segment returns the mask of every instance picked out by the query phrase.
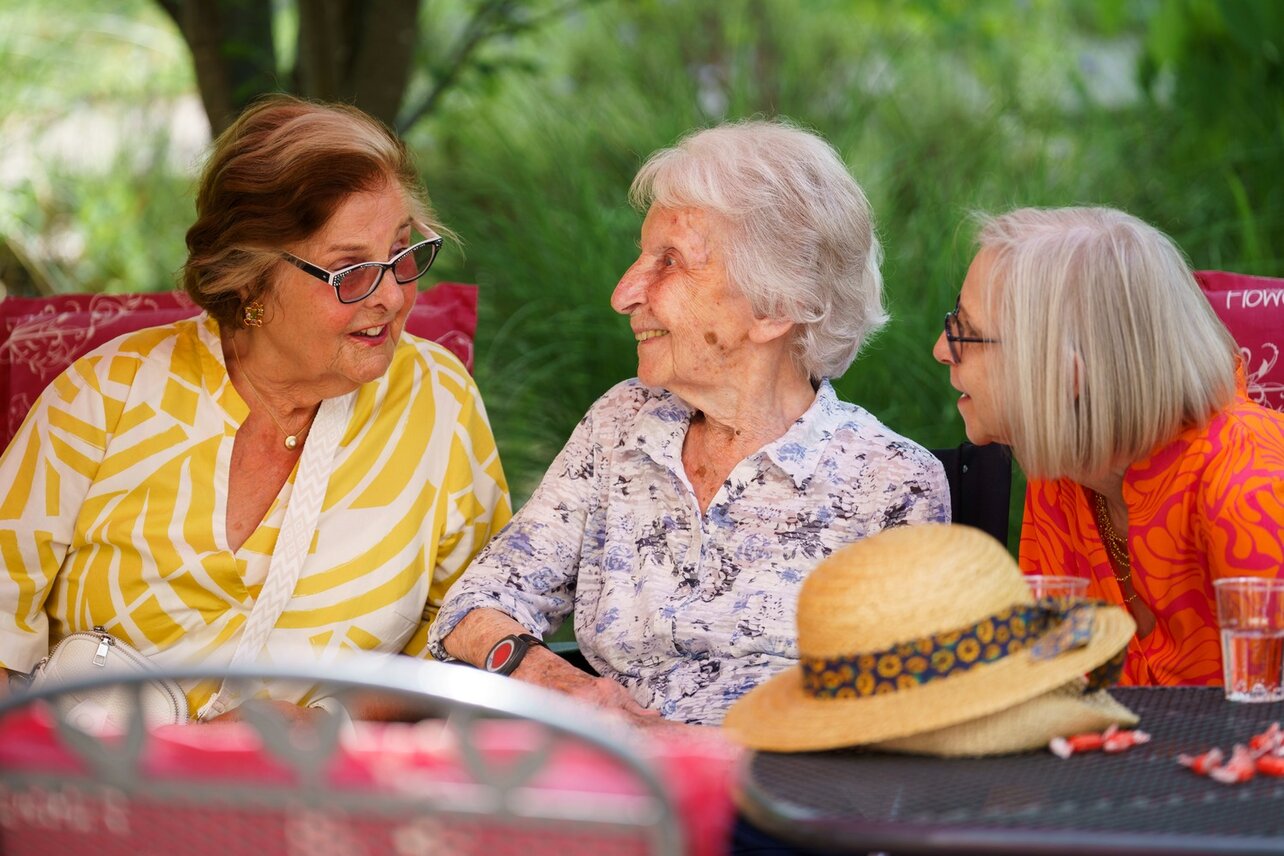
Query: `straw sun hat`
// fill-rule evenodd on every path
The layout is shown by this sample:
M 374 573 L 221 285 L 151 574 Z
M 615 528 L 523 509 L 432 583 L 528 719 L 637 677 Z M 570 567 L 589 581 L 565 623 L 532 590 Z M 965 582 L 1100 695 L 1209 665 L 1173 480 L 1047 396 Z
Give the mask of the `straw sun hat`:
M 801 588 L 797 614 L 800 663 L 749 692 L 731 708 L 723 724 L 729 735 L 754 748 L 781 752 L 810 751 L 862 745 L 885 750 L 943 755 L 985 755 L 1026 750 L 1045 745 L 1054 736 L 1137 722 L 1137 717 L 1101 690 L 1088 691 L 1084 675 L 1114 662 L 1134 633 L 1135 624 L 1123 608 L 1081 601 L 1068 611 L 1037 606 L 1018 568 L 1002 545 L 979 530 L 955 525 L 929 524 L 891 528 L 837 551 L 819 564 Z

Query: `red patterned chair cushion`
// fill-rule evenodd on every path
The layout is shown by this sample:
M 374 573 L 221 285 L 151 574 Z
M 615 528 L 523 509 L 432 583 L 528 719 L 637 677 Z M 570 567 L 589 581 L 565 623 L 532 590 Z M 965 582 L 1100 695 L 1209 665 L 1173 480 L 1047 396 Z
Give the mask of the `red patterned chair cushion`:
M 1212 306 L 1239 345 L 1247 377 L 1249 397 L 1262 405 L 1284 411 L 1284 362 L 1280 358 L 1284 340 L 1284 280 L 1217 271 L 1198 271 L 1195 275 Z
M 157 854 L 171 851 L 189 856 L 298 856 L 308 854 L 449 854 L 453 856 L 646 856 L 657 851 L 641 827 L 657 810 L 637 770 L 626 768 L 619 759 L 580 742 L 553 738 L 529 721 L 478 722 L 464 746 L 459 731 L 432 719 L 414 725 L 356 722 L 325 764 L 300 777 L 304 754 L 264 743 L 265 734 L 242 722 L 163 727 L 149 733 L 142 745 L 126 750 L 115 740 L 117 763 L 129 756 L 128 766 L 93 768 L 86 764 L 85 734 L 65 734 L 42 709 L 25 709 L 0 717 L 0 840 L 5 854 Z M 685 855 L 724 856 L 735 814 L 730 791 L 740 751 L 717 735 L 659 731 L 632 746 L 672 797 Z M 122 788 L 107 788 L 96 775 L 123 775 Z M 511 804 L 496 792 L 500 780 L 512 788 Z
M 122 334 L 150 326 L 167 323 L 197 314 L 199 310 L 182 292 L 140 294 L 71 294 L 45 298 L 10 298 L 0 301 L 0 398 L 5 404 L 0 416 L 0 449 L 6 447 L 37 397 L 50 382 L 79 356 Z M 458 283 L 441 283 L 419 294 L 405 326 L 410 333 L 439 342 L 456 354 L 471 371 L 477 312 L 477 287 Z

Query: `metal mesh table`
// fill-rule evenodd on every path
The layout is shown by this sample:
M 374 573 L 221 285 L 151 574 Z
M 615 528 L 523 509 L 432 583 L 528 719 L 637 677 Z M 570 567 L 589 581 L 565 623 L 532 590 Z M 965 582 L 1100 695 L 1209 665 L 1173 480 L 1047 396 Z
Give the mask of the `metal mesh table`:
M 1284 854 L 1284 779 L 1259 776 L 1246 783 L 1227 785 L 1196 775 L 1176 763 L 1175 756 L 1244 742 L 1284 715 L 1284 704 L 1235 704 L 1224 701 L 1221 688 L 1148 688 L 1114 690 L 1113 695 L 1140 715 L 1142 729 L 1152 734 L 1153 741 L 1116 755 L 1090 753 L 1061 760 L 1047 751 L 984 759 L 941 759 L 850 750 L 797 754 L 756 753 L 744 767 L 738 798 L 743 813 L 759 826 L 800 845 L 845 852 L 1046 854 L 1075 852 Z

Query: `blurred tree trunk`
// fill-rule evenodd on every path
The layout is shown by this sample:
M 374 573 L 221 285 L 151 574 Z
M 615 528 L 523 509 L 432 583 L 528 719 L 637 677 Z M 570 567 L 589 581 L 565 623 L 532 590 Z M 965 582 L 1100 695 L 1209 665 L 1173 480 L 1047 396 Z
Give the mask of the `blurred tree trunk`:
M 418 33 L 419 0 L 300 0 L 298 60 L 296 67 L 297 92 L 306 97 L 353 103 L 391 126 L 395 124 L 411 76 Z
M 257 96 L 278 90 L 321 100 L 350 102 L 402 132 L 435 109 L 444 93 L 457 84 L 467 70 L 494 75 L 504 61 L 480 56 L 481 48 L 495 38 L 523 34 L 594 0 L 474 0 L 452 43 L 423 51 L 429 84 L 416 104 L 403 105 L 416 67 L 421 0 L 297 0 L 298 42 L 294 68 L 280 70 L 273 35 L 273 4 L 263 0 L 156 0 L 177 25 L 191 52 L 198 86 L 214 135 L 220 133 Z
M 297 59 L 293 72 L 280 76 L 274 43 L 272 5 L 262 0 L 157 0 L 177 24 L 191 51 L 197 83 L 214 135 L 220 133 L 257 95 L 280 90 L 311 98 L 352 103 L 393 126 L 412 74 L 418 32 L 419 0 L 298 0 L 299 25 Z
M 271 4 L 257 0 L 157 0 L 177 24 L 191 51 L 197 84 L 214 135 L 221 133 L 250 101 L 262 93 L 290 89 L 278 82 L 273 37 Z

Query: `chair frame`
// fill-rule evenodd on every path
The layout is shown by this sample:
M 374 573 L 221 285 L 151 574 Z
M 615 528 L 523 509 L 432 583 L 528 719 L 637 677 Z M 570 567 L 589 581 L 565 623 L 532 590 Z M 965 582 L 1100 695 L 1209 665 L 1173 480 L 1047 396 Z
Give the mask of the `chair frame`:
M 936 449 L 930 450 L 943 464 L 949 485 L 952 513 L 952 522 L 981 529 L 1008 546 L 1012 481 L 1012 457 L 1009 447 L 999 444 L 979 446 L 965 441 L 955 448 Z
M 0 700 L 0 717 L 38 701 L 49 701 L 59 738 L 84 766 L 85 775 L 23 771 L 0 766 L 0 789 L 19 792 L 40 789 L 102 794 L 111 791 L 152 804 L 201 805 L 208 801 L 258 810 L 286 807 L 348 813 L 363 819 L 400 817 L 487 820 L 507 825 L 643 834 L 651 854 L 682 854 L 683 834 L 675 802 L 654 764 L 632 748 L 633 732 L 627 725 L 550 691 L 469 668 L 402 657 L 364 656 L 324 665 L 165 668 L 151 675 L 108 673 L 72 683 L 18 693 Z M 271 708 L 246 705 L 244 720 L 257 733 L 268 752 L 292 772 L 294 787 L 219 781 L 201 782 L 148 779 L 144 764 L 151 733 L 142 721 L 141 689 L 149 679 L 158 676 L 183 680 L 283 681 L 323 685 L 339 699 L 365 691 L 389 693 L 426 711 L 447 715 L 446 728 L 457 735 L 460 763 L 473 780 L 467 785 L 416 778 L 413 794 L 327 787 L 326 765 L 336 756 L 343 729 L 341 717 L 324 715 L 305 740 Z M 572 802 L 533 785 L 536 777 L 564 741 L 592 747 L 630 773 L 639 789 L 639 794 L 578 794 Z M 132 710 L 119 740 L 105 741 L 73 724 L 57 701 L 63 694 L 113 686 L 125 686 Z M 483 722 L 499 719 L 537 723 L 542 738 L 516 762 L 499 769 L 489 763 L 473 738 Z

